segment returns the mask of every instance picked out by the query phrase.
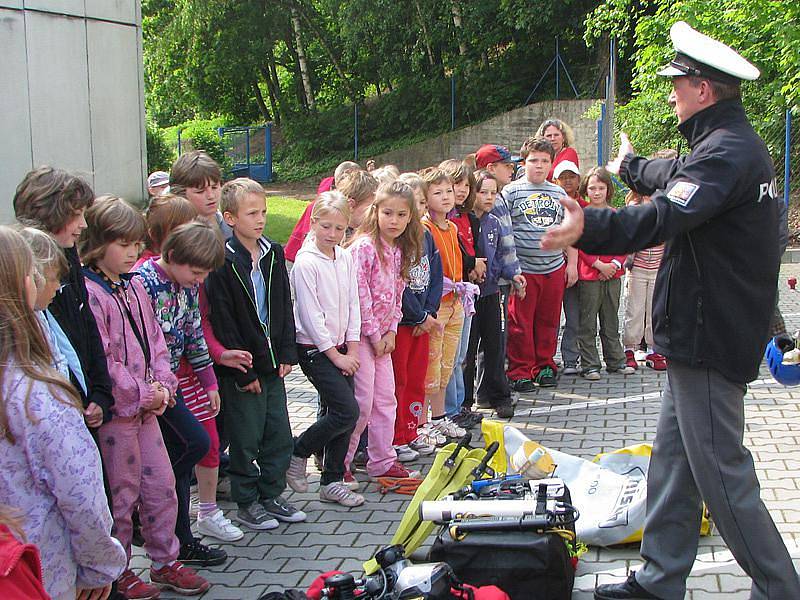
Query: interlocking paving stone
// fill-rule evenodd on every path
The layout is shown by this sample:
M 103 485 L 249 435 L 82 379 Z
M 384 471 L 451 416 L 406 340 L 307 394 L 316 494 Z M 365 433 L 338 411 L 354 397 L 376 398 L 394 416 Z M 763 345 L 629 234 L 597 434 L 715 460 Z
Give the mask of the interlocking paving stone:
M 354 510 L 318 501 L 318 472 L 309 460 L 310 491 L 306 494 L 286 493 L 287 499 L 309 514 L 307 523 L 282 525 L 278 530 L 263 532 L 246 531 L 244 540 L 231 544 L 218 544 L 230 553 L 227 565 L 199 571 L 214 585 L 203 599 L 255 600 L 263 593 L 294 587 L 305 588 L 320 572 L 337 568 L 359 575 L 361 563 L 380 547 L 388 544 L 410 498 L 390 493 L 382 497 L 374 483 L 361 488 L 367 503 Z M 604 373 L 601 381 L 590 383 L 579 377 L 565 376 L 556 388 L 519 395 L 516 415 L 511 421 L 532 438 L 553 448 L 587 458 L 627 445 L 654 439 L 664 375 L 643 367 L 628 377 Z M 752 452 L 762 487 L 762 496 L 794 557 L 800 557 L 800 477 L 800 432 L 796 430 L 800 417 L 800 388 L 786 388 L 774 382 L 763 364 L 759 378 L 751 387 L 745 402 L 747 421 L 744 437 Z M 693 574 L 688 578 L 687 600 L 743 600 L 749 597 L 750 581 L 734 561 L 718 534 L 701 538 Z M 641 566 L 637 544 L 618 548 L 590 548 L 579 563 L 572 600 L 590 600 L 595 584 L 624 580 L 627 570 Z M 294 433 L 300 433 L 316 418 L 317 394 L 297 367 L 286 379 L 290 415 Z M 781 307 L 790 332 L 800 328 L 800 293 L 787 290 L 786 277 L 800 275 L 800 264 L 783 264 L 781 275 Z M 141 549 L 135 548 L 132 567 L 146 579 L 149 563 Z M 235 517 L 235 504 L 226 502 L 220 504 L 230 519 Z M 433 458 L 425 457 L 412 465 L 426 471 Z M 366 482 L 366 473 L 359 472 L 356 478 Z M 413 556 L 424 558 L 425 546 Z M 161 597 L 168 600 L 179 597 L 165 593 Z M 492 411 L 481 411 L 490 419 Z

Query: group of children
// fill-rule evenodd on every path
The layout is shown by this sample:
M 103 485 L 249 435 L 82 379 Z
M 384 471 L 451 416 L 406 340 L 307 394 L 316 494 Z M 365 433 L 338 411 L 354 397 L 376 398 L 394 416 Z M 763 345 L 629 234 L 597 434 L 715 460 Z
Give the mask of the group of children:
M 625 258 L 544 251 L 538 243 L 544 231 L 562 220 L 564 195 L 587 196 L 589 206 L 607 206 L 614 189 L 605 170 L 592 169 L 577 189 L 578 165 L 566 160 L 555 167 L 555 184 L 547 181 L 556 152 L 546 137 L 532 137 L 522 147 L 523 177 L 513 182 L 515 158 L 502 146 L 484 145 L 466 162 L 450 160 L 413 174 L 386 167 L 369 173 L 354 163 L 342 163 L 304 214 L 285 249 L 263 235 L 267 214 L 264 189 L 244 177 L 223 184 L 219 166 L 202 150 L 181 155 L 144 214 L 118 196 L 98 197 L 79 178 L 46 166 L 29 173 L 18 188 L 13 202 L 20 228 L 0 228 L 0 244 L 13 249 L 24 244 L 27 260 L 0 252 L 4 288 L 12 293 L 0 315 L 4 372 L 0 372 L 0 443 L 25 446 L 28 464 L 4 465 L 0 502 L 34 516 L 22 525 L 29 540 L 43 548 L 44 586 L 53 597 L 75 597 L 76 590 L 99 590 L 115 581 L 121 596 L 131 599 L 157 598 L 161 587 L 185 594 L 203 593 L 210 585 L 189 566 L 219 565 L 228 558 L 223 550 L 202 544 L 193 532 L 189 490 L 193 475 L 197 482 L 197 533 L 233 542 L 245 535 L 215 504 L 221 457 L 229 450 L 228 473 L 238 524 L 261 531 L 307 518 L 282 496 L 286 485 L 298 492 L 308 491 L 307 460 L 314 456 L 321 472 L 319 499 L 353 508 L 364 502 L 354 468 L 362 452 L 370 478 L 416 476 L 405 465 L 481 421 L 474 404 L 513 417 L 512 393 L 555 384 L 557 369 L 554 359 L 562 306 L 577 281 L 578 312 L 565 310 L 578 349 L 562 347 L 565 373 L 580 362 L 583 377 L 600 378 L 595 338 L 598 315 L 607 371 L 629 373 L 637 361 L 621 351 L 616 318 Z M 317 421 L 293 438 L 283 380 L 297 363 L 320 395 Z M 631 293 L 647 300 L 656 251 L 631 259 Z M 131 546 L 138 522 L 151 563 L 149 584 L 129 569 Z M 643 312 L 632 310 L 626 343 L 632 351 L 652 335 Z M 53 443 L 53 414 L 58 414 L 70 443 Z M 69 541 L 62 550 L 49 544 L 54 535 Z M 52 481 L 44 490 L 31 482 Z

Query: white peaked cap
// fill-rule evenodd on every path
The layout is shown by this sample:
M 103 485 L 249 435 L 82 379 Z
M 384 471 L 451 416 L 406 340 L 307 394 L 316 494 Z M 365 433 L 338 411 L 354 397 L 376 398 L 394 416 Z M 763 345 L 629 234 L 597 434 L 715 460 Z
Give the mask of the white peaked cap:
M 725 82 L 732 82 L 738 80 L 756 80 L 760 75 L 759 70 L 730 47 L 699 32 L 683 21 L 677 21 L 670 29 L 670 34 L 676 56 L 669 64 L 659 71 L 658 75 L 669 77 L 675 77 L 689 75 L 699 76 Z M 686 65 L 681 61 L 685 56 L 701 64 L 700 68 Z

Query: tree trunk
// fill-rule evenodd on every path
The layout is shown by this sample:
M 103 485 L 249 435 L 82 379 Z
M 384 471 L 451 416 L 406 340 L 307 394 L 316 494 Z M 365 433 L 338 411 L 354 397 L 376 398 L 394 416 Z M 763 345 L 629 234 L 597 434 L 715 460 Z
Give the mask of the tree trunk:
M 267 107 L 262 93 L 259 86 L 258 81 L 255 77 L 251 83 L 253 90 L 254 96 L 255 98 L 262 116 L 265 122 L 268 122 L 272 120 L 271 114 Z
M 294 90 L 300 107 L 307 109 L 308 108 L 307 101 L 302 83 L 302 79 L 300 70 L 299 61 L 295 46 L 293 31 L 291 27 L 286 30 L 285 37 L 285 42 L 289 53 L 292 59 L 292 63 Z
M 292 14 L 299 13 L 303 18 L 308 26 L 319 42 L 335 69 L 345 87 L 348 96 L 354 103 L 359 100 L 349 78 L 345 72 L 338 57 L 334 51 L 325 33 L 317 24 L 309 13 L 305 6 L 295 0 L 290 0 Z M 311 10 L 314 10 L 313 5 L 311 5 Z
M 464 57 L 467 53 L 467 47 L 464 41 L 464 34 L 462 24 L 462 16 L 461 9 L 458 3 L 458 0 L 451 0 L 451 12 L 458 42 L 459 54 Z
M 272 45 L 268 43 L 267 48 L 267 67 L 261 66 L 260 68 L 262 76 L 266 82 L 270 100 L 275 118 L 276 123 L 280 124 L 281 119 L 285 111 L 285 107 L 282 92 L 277 74 L 275 57 Z
M 293 5 L 290 9 L 292 26 L 295 40 L 296 49 L 301 78 L 308 108 L 313 109 L 315 105 L 308 64 L 303 45 L 301 35 L 301 27 L 300 16 L 296 8 Z
M 413 0 L 420 23 L 422 34 L 423 42 L 425 46 L 430 66 L 434 67 L 436 63 L 435 62 L 434 57 L 426 24 L 418 0 Z

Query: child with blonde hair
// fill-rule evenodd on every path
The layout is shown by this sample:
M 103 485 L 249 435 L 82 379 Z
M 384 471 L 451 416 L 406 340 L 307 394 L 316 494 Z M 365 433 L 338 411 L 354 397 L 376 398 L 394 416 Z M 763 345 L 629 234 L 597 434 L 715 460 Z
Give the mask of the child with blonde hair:
M 70 354 L 75 352 L 63 330 L 48 309 L 61 284 L 61 279 L 66 276 L 69 266 L 62 250 L 54 239 L 48 233 L 32 227 L 21 227 L 18 231 L 28 244 L 33 254 L 35 271 L 35 280 L 37 292 L 34 307 L 35 312 L 38 317 L 53 357 L 53 365 L 65 379 L 69 379 L 69 367 L 63 349 Z
M 249 352 L 253 365 L 243 370 L 222 365 L 217 367 L 220 386 L 226 405 L 226 425 L 230 440 L 230 473 L 232 497 L 239 507 L 237 519 L 256 530 L 278 527 L 278 521 L 295 523 L 306 519 L 306 514 L 288 503 L 282 496 L 286 486 L 285 477 L 293 447 L 284 380 L 297 360 L 292 302 L 282 246 L 263 235 L 267 213 L 265 193 L 259 182 L 246 178 L 237 178 L 223 185 L 220 211 L 234 233 L 225 245 L 225 260 L 222 266 L 210 274 L 205 286 L 211 310 L 211 322 L 219 341 L 231 350 Z
M 100 456 L 84 422 L 77 390 L 53 368 L 51 352 L 33 309 L 36 297 L 32 252 L 22 236 L 9 227 L 0 226 L 0 289 L 4 290 L 0 310 L 0 427 L 0 504 L 16 507 L 25 517 L 21 527 L 27 540 L 40 548 L 45 591 L 55 600 L 72 600 L 76 598 L 107 598 L 112 585 L 126 567 L 125 552 L 118 540 L 111 536 L 112 520 L 104 493 Z
M 351 255 L 340 247 L 350 216 L 348 200 L 339 192 L 324 192 L 316 199 L 311 215 L 311 230 L 298 254 L 290 275 L 290 283 L 295 298 L 294 307 L 298 361 L 303 372 L 318 391 L 324 411 L 318 415 L 318 420 L 295 439 L 294 448 L 286 475 L 287 483 L 295 492 L 308 491 L 306 464 L 312 454 L 323 452 L 323 466 L 320 481 L 319 498 L 325 502 L 335 502 L 347 507 L 355 507 L 364 503 L 364 497 L 354 492 L 358 485 L 351 479 L 346 481 L 345 460 L 352 432 L 359 417 L 359 407 L 353 392 L 353 377 L 359 367 L 359 346 L 361 321 L 356 270 Z
M 143 284 L 129 273 L 138 255 L 139 243 L 145 232 L 144 220 L 138 211 L 118 197 L 104 196 L 97 199 L 86 213 L 88 227 L 80 245 L 89 296 L 89 303 L 96 320 L 106 355 L 115 401 L 111 421 L 100 427 L 100 446 L 114 494 L 112 510 L 115 534 L 124 546 L 130 562 L 133 529 L 132 514 L 138 505 L 146 551 L 153 562 L 150 571 L 151 584 L 144 583 L 129 567 L 117 583 L 125 598 L 148 598 L 158 595 L 158 587 L 171 589 L 184 594 L 202 593 L 209 588 L 208 582 L 178 562 L 179 544 L 174 532 L 177 515 L 177 501 L 174 478 L 157 419 L 173 401 L 178 382 L 170 368 L 170 357 L 161 328 L 156 319 Z
M 367 473 L 373 478 L 384 477 L 405 478 L 413 475 L 397 461 L 397 454 L 393 447 L 394 429 L 397 406 L 391 355 L 394 350 L 398 324 L 402 316 L 402 297 L 409 271 L 416 257 L 421 255 L 422 230 L 417 216 L 413 192 L 410 187 L 401 182 L 380 185 L 372 204 L 348 249 L 354 261 L 358 283 L 361 318 L 361 336 L 359 346 L 359 368 L 355 375 L 355 398 L 359 405 L 360 415 L 350 439 L 345 465 L 350 466 L 362 433 L 369 422 L 367 453 Z
M 443 268 L 443 285 L 440 306 L 437 316 L 441 329 L 435 328 L 430 331 L 428 365 L 425 383 L 426 392 L 425 403 L 420 416 L 421 432 L 428 444 L 437 445 L 445 444 L 447 437 L 462 437 L 466 431 L 451 421 L 446 415 L 445 392 L 453 369 L 463 324 L 464 310 L 456 292 L 457 286 L 462 280 L 463 265 L 456 226 L 446 218 L 455 205 L 455 197 L 451 177 L 440 168 L 432 167 L 421 171 L 421 176 L 426 185 L 427 214 L 422 218 L 422 224 L 430 233 L 439 251 Z M 427 417 L 428 407 L 432 417 L 429 423 Z

